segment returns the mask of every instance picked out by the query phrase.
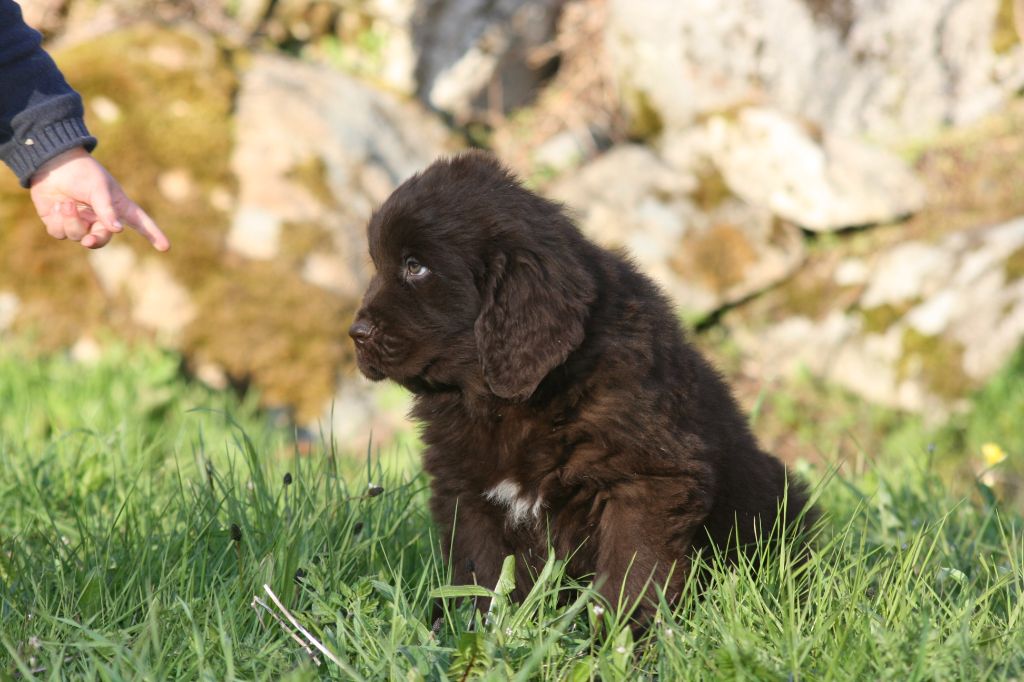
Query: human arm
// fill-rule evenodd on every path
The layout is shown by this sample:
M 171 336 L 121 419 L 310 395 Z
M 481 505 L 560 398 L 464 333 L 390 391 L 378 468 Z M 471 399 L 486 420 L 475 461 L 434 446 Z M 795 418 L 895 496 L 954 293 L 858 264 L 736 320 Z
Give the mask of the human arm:
M 89 134 L 83 119 L 84 114 L 81 98 L 67 83 L 54 62 L 41 46 L 41 36 L 24 23 L 19 6 L 12 0 L 0 0 L 0 129 L 0 158 L 14 171 L 23 187 L 29 187 L 32 175 L 46 162 L 62 153 L 78 147 L 90 151 L 96 146 L 96 139 Z
M 89 153 L 97 143 L 85 126 L 81 98 L 67 83 L 54 62 L 42 48 L 40 35 L 24 23 L 20 8 L 11 0 L 0 0 L 0 157 L 18 177 L 23 187 L 31 187 L 31 197 L 48 233 L 55 238 L 74 240 L 89 248 L 98 248 L 107 244 L 114 234 L 122 231 L 122 220 L 145 236 L 156 249 L 166 251 L 170 242 L 149 216 L 125 195 L 118 182 Z

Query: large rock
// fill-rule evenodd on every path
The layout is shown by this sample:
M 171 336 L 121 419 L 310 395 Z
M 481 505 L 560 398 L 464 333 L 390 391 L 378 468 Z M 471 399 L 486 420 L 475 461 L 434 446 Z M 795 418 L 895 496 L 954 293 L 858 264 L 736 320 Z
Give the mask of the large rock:
M 624 248 L 647 274 L 652 275 L 688 315 L 702 316 L 761 291 L 791 274 L 802 261 L 803 247 L 798 229 L 774 218 L 768 210 L 754 207 L 732 195 L 712 166 L 696 166 L 683 170 L 669 165 L 650 149 L 637 145 L 618 146 L 552 187 L 549 193 L 573 209 L 586 233 L 607 247 Z
M 776 215 L 792 221 L 809 230 L 824 231 L 893 221 L 921 209 L 925 198 L 923 188 L 902 160 L 883 150 L 852 138 L 827 131 L 816 141 L 804 125 L 775 110 L 757 107 L 742 109 L 730 116 L 713 116 L 705 126 L 707 152 L 731 189 L 750 203 L 768 208 Z
M 553 37 L 558 13 L 564 0 L 348 0 L 316 3 L 296 0 L 274 3 L 268 28 L 282 27 L 292 42 L 312 40 L 305 48 L 308 54 L 341 65 L 348 71 L 400 93 L 418 96 L 432 107 L 446 113 L 463 123 L 522 105 L 532 97 L 544 76 L 550 72 L 551 51 L 538 61 L 537 56 Z M 325 5 L 332 10 L 334 39 L 317 42 L 310 16 L 320 15 Z
M 285 57 L 257 55 L 243 75 L 237 101 L 235 145 L 230 162 L 238 183 L 238 196 L 228 240 L 229 248 L 247 257 L 267 260 L 280 258 L 283 250 L 293 253 L 300 246 L 300 268 L 309 282 L 351 298 L 360 296 L 367 280 L 364 227 L 374 206 L 384 201 L 399 182 L 447 150 L 448 136 L 442 125 L 415 105 L 374 90 L 345 74 Z
M 414 18 L 414 39 L 418 54 L 416 73 L 420 95 L 432 106 L 464 120 L 470 117 L 475 109 L 497 108 L 502 111 L 524 104 L 539 84 L 544 63 L 536 63 L 531 52 L 552 39 L 560 0 L 420 0 Z
M 1015 42 L 1012 17 L 1007 0 L 875 0 L 867 3 L 844 0 L 738 0 L 711 3 L 703 0 L 611 0 L 607 39 L 621 93 L 640 133 L 666 128 L 685 128 L 703 116 L 754 102 L 773 105 L 839 133 L 858 136 L 864 133 L 886 139 L 925 132 L 944 124 L 964 122 L 993 109 L 1024 82 L 1024 50 Z
M 910 240 L 869 258 L 850 258 L 818 271 L 802 273 L 777 294 L 791 315 L 773 324 L 751 324 L 749 319 L 732 327 L 739 345 L 765 374 L 790 373 L 802 368 L 851 390 L 876 403 L 923 413 L 935 419 L 958 407 L 967 394 L 993 375 L 1024 342 L 1024 217 L 997 226 L 955 233 L 937 243 Z

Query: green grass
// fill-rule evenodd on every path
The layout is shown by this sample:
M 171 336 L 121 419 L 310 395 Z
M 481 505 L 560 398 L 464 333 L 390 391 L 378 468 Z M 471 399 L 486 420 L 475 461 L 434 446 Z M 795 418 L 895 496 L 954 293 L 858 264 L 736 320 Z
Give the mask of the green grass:
M 927 453 L 871 460 L 854 472 L 803 468 L 816 481 L 826 519 L 815 556 L 799 569 L 782 552 L 730 571 L 713 564 L 710 587 L 701 595 L 688 592 L 675 608 L 664 607 L 647 635 L 637 640 L 585 584 L 576 584 L 551 560 L 524 604 L 508 604 L 501 597 L 486 624 L 455 597 L 473 591 L 448 587 L 427 513 L 424 477 L 389 466 L 389 453 L 368 460 L 341 455 L 330 442 L 304 457 L 289 445 L 288 435 L 268 427 L 253 405 L 181 381 L 176 357 L 155 350 L 115 350 L 92 366 L 61 359 L 32 360 L 17 351 L 0 351 L 0 677 L 112 679 L 512 679 L 969 679 L 1018 678 L 1024 673 L 1024 552 L 1019 515 L 1002 508 L 998 492 L 979 480 L 942 478 Z M 311 648 L 320 666 L 269 612 L 284 618 L 262 586 L 266 585 L 329 654 Z M 436 597 L 443 598 L 447 618 L 435 625 L 430 614 Z

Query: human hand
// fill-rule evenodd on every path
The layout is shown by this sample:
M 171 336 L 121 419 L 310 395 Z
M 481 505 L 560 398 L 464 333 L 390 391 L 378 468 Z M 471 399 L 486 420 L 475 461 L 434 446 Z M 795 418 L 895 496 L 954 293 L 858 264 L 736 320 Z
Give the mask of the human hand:
M 115 234 L 123 230 L 123 221 L 142 235 L 159 251 L 166 251 L 171 247 L 168 239 L 155 223 L 140 207 L 127 197 L 119 184 L 84 148 L 80 147 L 60 154 L 47 162 L 32 176 L 30 194 L 38 214 L 52 237 L 77 241 L 86 248 L 94 249 L 104 247 Z

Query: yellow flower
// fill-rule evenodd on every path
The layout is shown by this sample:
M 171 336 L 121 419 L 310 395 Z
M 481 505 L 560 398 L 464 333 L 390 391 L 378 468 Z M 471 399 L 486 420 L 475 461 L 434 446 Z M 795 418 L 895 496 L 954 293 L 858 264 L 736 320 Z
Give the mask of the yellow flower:
M 981 445 L 981 450 L 985 463 L 987 467 L 994 467 L 1006 459 L 1007 455 L 1001 446 L 993 442 L 989 442 Z

